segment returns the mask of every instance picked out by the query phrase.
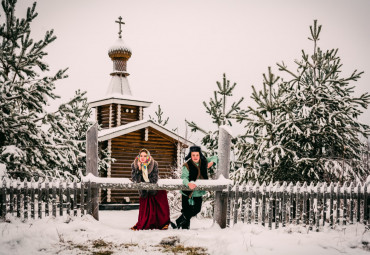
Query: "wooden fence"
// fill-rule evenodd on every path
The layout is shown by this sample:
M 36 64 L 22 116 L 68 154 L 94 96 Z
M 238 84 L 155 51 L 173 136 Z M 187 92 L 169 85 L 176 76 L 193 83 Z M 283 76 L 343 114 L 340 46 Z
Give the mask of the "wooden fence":
M 281 185 L 278 183 L 268 185 L 264 184 L 260 185 L 258 184 L 245 183 L 241 187 L 237 185 L 232 190 L 229 185 L 227 193 L 228 200 L 226 226 L 229 227 L 237 223 L 239 219 L 243 223 L 267 225 L 269 229 L 283 227 L 291 224 L 307 226 L 310 230 L 314 229 L 318 231 L 320 227 L 327 225 L 331 226 L 351 224 L 358 222 L 369 224 L 369 193 L 367 184 L 362 184 L 344 183 L 342 187 L 340 183 L 333 184 L 319 183 L 315 185 L 312 182 L 308 187 L 306 183 L 293 185 L 291 182 L 288 186 L 285 182 Z
M 321 227 L 326 225 L 330 226 L 352 224 L 356 222 L 369 224 L 369 193 L 367 184 L 329 184 L 324 183 L 296 185 L 283 183 L 282 186 L 278 183 L 268 185 L 247 183 L 231 187 L 230 180 L 225 179 L 221 180 L 199 180 L 197 189 L 220 192 L 227 202 L 226 226 L 231 227 L 239 221 L 243 223 L 254 224 L 260 224 L 270 229 L 284 227 L 290 224 L 306 226 L 311 230 L 317 230 Z M 94 206 L 98 206 L 92 198 L 92 190 L 99 188 L 105 189 L 110 188 L 119 188 L 135 190 L 144 189 L 180 190 L 186 188 L 179 179 L 167 180 L 159 180 L 158 184 L 142 183 L 132 183 L 128 178 L 100 178 L 91 175 L 83 178 L 82 182 L 47 181 L 31 182 L 8 179 L 2 181 L 0 197 L 0 216 L 4 218 L 7 213 L 25 220 L 52 216 L 57 217 L 65 215 L 80 216 L 87 214 L 93 215 Z
M 77 216 L 79 215 L 92 214 L 91 201 L 90 203 L 91 191 L 91 187 L 83 183 L 59 181 L 55 180 L 51 182 L 47 180 L 36 182 L 33 180 L 30 182 L 11 179 L 3 179 L 1 182 L 0 197 L 0 217 L 5 218 L 6 215 L 10 215 L 18 217 L 25 220 L 29 219 L 42 218 L 51 215 L 55 217 L 64 215 L 64 214 Z

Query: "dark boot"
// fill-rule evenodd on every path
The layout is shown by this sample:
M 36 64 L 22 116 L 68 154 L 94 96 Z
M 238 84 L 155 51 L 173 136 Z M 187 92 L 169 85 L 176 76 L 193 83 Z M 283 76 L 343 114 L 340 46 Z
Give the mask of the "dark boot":
M 188 221 L 187 220 L 183 214 L 176 220 L 176 224 L 178 229 L 182 228 L 183 224 L 184 224 Z
M 177 229 L 177 226 L 174 222 L 170 221 L 170 224 L 173 229 Z
M 188 220 L 186 219 L 184 223 L 183 223 L 181 227 L 183 228 L 181 229 L 190 229 L 190 219 Z

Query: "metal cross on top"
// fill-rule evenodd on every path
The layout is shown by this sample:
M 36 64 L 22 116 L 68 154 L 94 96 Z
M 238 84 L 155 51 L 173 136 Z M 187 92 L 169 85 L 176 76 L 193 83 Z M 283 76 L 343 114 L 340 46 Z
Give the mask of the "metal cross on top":
M 122 38 L 121 33 L 122 33 L 121 24 L 125 24 L 126 23 L 122 22 L 122 18 L 121 15 L 118 19 L 120 20 L 116 21 L 115 22 L 119 24 L 119 30 L 118 35 L 119 33 L 119 38 Z

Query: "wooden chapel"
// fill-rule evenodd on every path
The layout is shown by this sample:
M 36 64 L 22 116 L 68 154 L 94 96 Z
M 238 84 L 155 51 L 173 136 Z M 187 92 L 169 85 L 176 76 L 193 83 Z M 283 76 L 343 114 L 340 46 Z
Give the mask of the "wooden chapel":
M 108 54 L 113 63 L 113 71 L 111 74 L 111 80 L 105 95 L 99 99 L 89 103 L 89 106 L 95 110 L 96 120 L 102 129 L 98 135 L 99 147 L 108 149 L 115 161 L 109 167 L 105 177 L 118 178 L 131 178 L 131 165 L 141 148 L 147 148 L 153 157 L 159 164 L 159 174 L 160 178 L 164 178 L 172 176 L 175 169 L 182 165 L 182 150 L 194 144 L 172 131 L 150 120 L 143 118 L 144 114 L 144 109 L 150 106 L 152 102 L 136 97 L 132 94 L 128 80 L 127 63 L 132 54 L 131 50 L 127 47 L 122 39 L 121 32 L 121 24 L 124 24 L 119 16 L 118 24 L 119 22 L 119 37 L 113 46 L 109 48 Z M 102 204 L 113 204 L 134 203 L 138 202 L 139 196 L 137 191 L 121 190 L 108 190 L 100 192 L 100 200 Z

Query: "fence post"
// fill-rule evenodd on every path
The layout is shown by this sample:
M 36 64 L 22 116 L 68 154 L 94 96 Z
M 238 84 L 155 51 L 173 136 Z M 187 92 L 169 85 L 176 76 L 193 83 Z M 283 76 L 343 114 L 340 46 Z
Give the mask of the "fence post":
M 231 133 L 226 126 L 219 126 L 218 153 L 219 161 L 217 169 L 217 179 L 221 175 L 228 179 L 229 177 L 230 161 L 231 139 Z M 226 226 L 227 201 L 227 197 L 222 195 L 222 191 L 215 191 L 215 196 L 214 222 L 216 222 L 221 228 L 225 228 Z
M 87 132 L 86 139 L 87 139 L 86 144 L 86 174 L 92 173 L 94 176 L 98 176 L 98 126 L 96 122 Z M 98 191 L 98 187 L 92 187 L 91 190 L 91 201 L 88 201 L 88 203 L 91 203 L 92 212 L 92 216 L 97 220 L 99 220 L 99 212 Z

